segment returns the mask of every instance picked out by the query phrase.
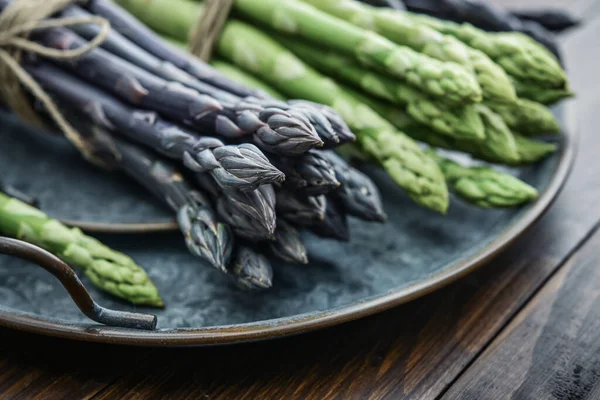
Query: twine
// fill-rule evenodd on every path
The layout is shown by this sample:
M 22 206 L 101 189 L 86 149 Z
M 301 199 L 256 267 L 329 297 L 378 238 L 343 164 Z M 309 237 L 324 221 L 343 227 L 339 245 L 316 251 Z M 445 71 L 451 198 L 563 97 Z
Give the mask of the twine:
M 46 19 L 73 3 L 76 0 L 13 0 L 0 15 L 0 97 L 6 102 L 10 109 L 26 121 L 42 127 L 43 123 L 33 108 L 23 87 L 35 97 L 45 108 L 52 119 L 66 136 L 88 160 L 96 164 L 103 165 L 103 161 L 96 157 L 81 135 L 67 121 L 51 98 L 20 64 L 23 51 L 29 52 L 47 58 L 58 60 L 65 60 L 77 58 L 99 46 L 106 38 L 111 30 L 108 20 L 95 16 L 55 18 Z M 95 24 L 101 27 L 100 33 L 90 42 L 76 49 L 59 50 L 43 46 L 28 39 L 29 34 L 37 30 L 56 27 L 67 27 L 79 24 Z
M 234 0 L 205 0 L 203 12 L 198 22 L 192 31 L 188 41 L 188 48 L 191 53 L 202 60 L 206 62 L 210 60 L 213 50 L 222 31 L 225 23 L 231 11 Z

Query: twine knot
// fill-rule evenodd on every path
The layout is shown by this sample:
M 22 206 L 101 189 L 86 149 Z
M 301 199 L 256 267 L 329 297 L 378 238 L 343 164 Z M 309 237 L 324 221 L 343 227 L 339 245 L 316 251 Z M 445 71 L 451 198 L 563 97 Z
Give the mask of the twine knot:
M 103 18 L 95 16 L 54 18 L 48 18 L 75 2 L 76 0 L 10 0 L 1 0 L 0 4 L 9 2 L 0 15 L 0 96 L 11 110 L 24 120 L 38 126 L 44 125 L 29 101 L 27 92 L 31 93 L 44 107 L 52 119 L 66 136 L 89 161 L 104 166 L 104 161 L 95 156 L 94 152 L 78 132 L 66 120 L 55 103 L 45 91 L 27 72 L 20 64 L 23 51 L 38 55 L 46 58 L 58 60 L 73 59 L 81 56 L 99 46 L 106 38 L 110 31 L 110 23 Z M 28 38 L 32 32 L 42 29 L 73 26 L 79 24 L 95 24 L 101 27 L 100 33 L 91 41 L 76 49 L 53 49 L 34 42 Z

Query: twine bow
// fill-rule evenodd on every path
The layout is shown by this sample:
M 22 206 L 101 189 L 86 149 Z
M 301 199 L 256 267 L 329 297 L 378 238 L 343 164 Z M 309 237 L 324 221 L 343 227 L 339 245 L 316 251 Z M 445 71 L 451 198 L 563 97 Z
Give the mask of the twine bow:
M 20 64 L 23 51 L 29 52 L 47 58 L 58 60 L 74 59 L 83 55 L 100 45 L 106 38 L 111 29 L 108 20 L 95 16 L 55 18 L 48 18 L 76 1 L 74 0 L 12 0 L 0 15 L 0 96 L 10 109 L 26 121 L 42 127 L 44 125 L 30 103 L 25 88 L 43 105 L 52 119 L 67 137 L 87 159 L 100 165 L 104 163 L 94 153 L 82 137 L 67 121 L 59 110 L 56 104 L 44 90 L 27 72 Z M 92 41 L 76 49 L 59 50 L 43 46 L 28 39 L 29 34 L 37 30 L 56 27 L 67 27 L 79 24 L 95 24 L 101 26 L 101 31 Z
M 234 0 L 205 0 L 203 7 L 203 12 L 197 23 L 191 33 L 188 42 L 188 48 L 191 53 L 204 61 L 209 62 L 214 47 L 221 33 L 225 23 L 231 11 Z

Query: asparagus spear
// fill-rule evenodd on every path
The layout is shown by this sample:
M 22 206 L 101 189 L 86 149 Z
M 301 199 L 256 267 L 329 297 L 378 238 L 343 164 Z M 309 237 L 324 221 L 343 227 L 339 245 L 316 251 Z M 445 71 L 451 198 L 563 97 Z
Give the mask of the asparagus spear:
M 220 218 L 229 224 L 237 235 L 252 242 L 267 239 L 272 239 L 276 226 L 275 203 L 275 193 L 272 185 L 262 185 L 254 191 L 239 191 L 228 189 L 222 189 L 217 187 L 212 180 L 207 178 L 206 174 L 196 174 L 196 181 L 204 191 L 208 193 L 216 204 L 216 208 Z
M 546 105 L 551 105 L 563 99 L 569 98 L 573 96 L 573 93 L 567 88 L 547 88 L 537 82 L 527 81 L 522 81 L 517 79 L 513 79 L 513 84 L 519 96 L 520 97 Z
M 275 0 L 235 0 L 235 9 L 243 15 L 266 24 L 278 30 L 288 33 L 300 35 L 338 51 L 353 55 L 366 64 L 374 66 L 432 95 L 460 104 L 477 102 L 481 100 L 481 89 L 472 73 L 463 67 L 453 63 L 444 63 L 405 47 L 399 46 L 378 35 L 326 14 L 309 5 L 296 0 L 279 1 Z
M 356 169 L 351 167 L 339 156 L 331 151 L 321 151 L 322 155 L 331 163 L 335 172 L 337 178 L 341 184 L 339 189 L 331 195 L 337 199 L 341 209 L 348 214 L 367 221 L 381 222 L 385 222 L 387 217 L 383 209 L 380 193 L 371 179 Z
M 251 96 L 260 97 L 262 92 L 248 88 L 228 79 L 200 60 L 166 43 L 137 19 L 109 0 L 89 0 L 83 5 L 91 12 L 108 20 L 111 24 L 112 28 L 128 38 L 137 45 L 158 58 L 175 66 L 202 81 L 242 97 Z
M 156 288 L 144 270 L 136 264 L 132 259 L 121 253 L 112 250 L 95 239 L 85 235 L 78 229 L 66 227 L 58 221 L 50 218 L 39 210 L 20 201 L 0 193 L 0 233 L 20 239 L 44 248 L 62 259 L 71 266 L 82 269 L 85 275 L 89 277 L 94 284 L 104 291 L 135 304 L 155 306 L 160 308 L 164 305 Z
M 284 176 L 268 162 L 267 158 L 252 144 L 244 144 L 236 146 L 226 146 L 218 139 L 198 136 L 162 119 L 152 112 L 132 109 L 107 94 L 47 63 L 25 64 L 29 73 L 48 91 L 57 96 L 60 101 L 86 115 L 102 128 L 124 134 L 132 140 L 148 146 L 169 157 L 183 160 L 188 168 L 197 172 L 208 172 L 221 187 L 249 190 L 266 183 L 283 181 Z
M 295 264 L 308 264 L 308 258 L 307 251 L 298 231 L 290 224 L 283 219 L 278 219 L 277 228 L 275 232 L 275 240 L 267 242 L 266 245 L 273 256 L 282 261 Z
M 442 169 L 449 185 L 457 195 L 469 202 L 481 207 L 488 208 L 514 207 L 535 200 L 538 196 L 537 190 L 524 182 L 510 175 L 502 173 L 488 167 L 465 167 L 451 160 L 436 155 L 435 157 Z
M 276 108 L 265 109 L 255 104 L 251 104 L 236 97 L 226 96 L 221 103 L 210 96 L 200 94 L 195 90 L 190 90 L 175 81 L 167 81 L 101 49 L 97 48 L 76 59 L 61 63 L 65 67 L 128 102 L 160 113 L 169 118 L 181 123 L 186 123 L 205 131 L 213 131 L 222 136 L 229 138 L 235 138 L 250 135 L 258 146 L 268 151 L 286 154 L 301 154 L 313 147 L 320 147 L 324 144 L 319 138 L 309 122 Z M 74 49 L 82 46 L 86 41 L 69 30 L 61 28 L 50 28 L 37 33 L 36 38 L 48 47 L 60 49 Z M 216 91 L 208 89 L 205 93 L 214 95 Z M 234 100 L 226 104 L 227 100 Z M 197 88 L 202 84 L 198 83 Z
M 285 100 L 285 97 L 273 88 L 266 84 L 262 81 L 227 62 L 223 60 L 213 59 L 211 61 L 211 65 L 222 74 L 235 81 L 257 90 L 261 90 L 269 97 L 279 100 Z
M 296 225 L 304 227 L 314 225 L 325 218 L 326 196 L 304 196 L 284 189 L 276 191 L 276 207 L 277 215 L 286 220 Z
M 286 176 L 285 187 L 292 191 L 298 191 L 309 196 L 316 196 L 327 193 L 339 187 L 340 183 L 336 178 L 336 174 L 331 164 L 321 151 L 310 151 L 299 157 L 275 157 L 271 158 L 271 162 L 278 168 L 283 171 Z
M 519 99 L 517 103 L 513 105 L 490 103 L 488 105 L 494 112 L 500 115 L 509 128 L 527 135 L 534 135 L 560 133 L 560 124 L 550 110 L 542 104 L 529 100 L 523 99 Z
M 522 163 L 532 163 L 540 160 L 557 150 L 557 144 L 534 140 L 516 134 L 514 135 L 518 145 L 519 157 Z
M 115 139 L 114 143 L 120 155 L 120 165 L 127 174 L 143 185 L 170 206 L 176 213 L 180 228 L 184 236 L 187 246 L 191 253 L 205 260 L 218 269 L 225 272 L 233 247 L 233 236 L 228 226 L 218 222 L 210 204 L 204 195 L 191 187 L 173 165 L 168 163 L 152 154 L 122 140 Z
M 241 288 L 249 290 L 258 290 L 270 288 L 272 285 L 273 273 L 272 266 L 266 258 L 247 246 L 239 246 L 237 250 L 234 258 L 228 269 L 234 278 L 235 283 Z
M 416 23 L 424 24 L 442 33 L 454 36 L 469 46 L 485 53 L 505 70 L 511 76 L 521 81 L 531 81 L 539 83 L 542 87 L 552 89 L 567 89 L 567 78 L 557 59 L 546 49 L 525 35 L 513 32 L 505 33 L 491 33 L 483 31 L 469 24 L 460 24 L 449 21 L 440 20 L 426 16 L 407 13 Z
M 323 220 L 317 222 L 309 227 L 310 230 L 319 236 L 327 238 L 332 238 L 341 241 L 350 241 L 350 233 L 346 216 L 336 201 L 331 198 L 327 198 L 325 210 L 325 216 Z
M 381 74 L 369 70 L 359 65 L 351 59 L 341 54 L 322 49 L 318 51 L 309 44 L 289 37 L 278 35 L 277 40 L 293 52 L 304 61 L 322 72 L 339 78 L 375 96 L 407 107 L 408 112 L 417 120 L 442 134 L 456 137 L 477 139 L 485 136 L 483 124 L 473 105 L 451 107 L 432 100 L 410 86 Z
M 484 54 L 465 45 L 452 36 L 445 35 L 425 25 L 416 23 L 404 13 L 388 9 L 378 8 L 360 3 L 355 0 L 302 0 L 317 8 L 332 15 L 366 29 L 372 30 L 398 44 L 409 47 L 416 51 L 442 61 L 454 62 L 464 66 L 474 72 L 482 89 L 483 97 L 488 100 L 504 103 L 512 103 L 516 101 L 516 93 L 505 71 Z
M 557 54 L 555 39 L 553 35 L 542 25 L 521 19 L 488 1 L 482 0 L 404 0 L 407 9 L 419 13 L 427 14 L 441 19 L 452 20 L 458 22 L 467 22 L 487 31 L 511 31 L 524 33 L 532 37 L 546 47 L 555 54 Z
M 233 61 L 241 67 L 252 72 L 274 86 L 286 95 L 305 99 L 330 106 L 337 111 L 357 136 L 357 142 L 366 153 L 384 167 L 393 180 L 408 191 L 409 195 L 417 202 L 440 212 L 444 212 L 448 204 L 448 196 L 445 182 L 437 164 L 427 156 L 417 144 L 386 121 L 369 108 L 344 92 L 332 81 L 322 76 L 307 66 L 267 36 L 247 25 L 239 22 L 229 22 L 228 28 L 221 37 L 219 49 L 221 55 Z

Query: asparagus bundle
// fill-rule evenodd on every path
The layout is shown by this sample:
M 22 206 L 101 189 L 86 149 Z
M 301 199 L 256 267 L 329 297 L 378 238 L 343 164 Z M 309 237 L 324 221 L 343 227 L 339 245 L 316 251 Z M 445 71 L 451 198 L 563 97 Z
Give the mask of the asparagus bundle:
M 144 270 L 136 264 L 132 259 L 121 253 L 114 251 L 93 238 L 87 236 L 77 229 L 70 229 L 59 222 L 50 218 L 41 211 L 18 200 L 0 193 L 0 233 L 26 241 L 41 247 L 56 255 L 73 267 L 82 269 L 83 273 L 99 288 L 113 295 L 135 304 L 162 307 L 163 303 L 156 288 Z
M 126 135 L 132 140 L 148 146 L 171 158 L 182 160 L 188 168 L 196 172 L 208 172 L 221 187 L 251 190 L 262 184 L 283 181 L 284 175 L 269 163 L 268 159 L 255 147 L 249 143 L 236 146 L 226 146 L 218 139 L 207 137 L 200 137 L 161 118 L 154 112 L 132 109 L 98 89 L 59 69 L 44 62 L 26 64 L 27 71 L 48 91 L 56 96 L 62 103 L 86 115 L 102 128 L 113 130 Z
M 240 22 L 230 22 L 220 39 L 219 51 L 221 55 L 265 80 L 290 97 L 298 97 L 330 106 L 340 114 L 357 135 L 357 141 L 367 154 L 384 167 L 392 179 L 407 191 L 416 202 L 437 211 L 444 212 L 448 205 L 447 189 L 441 173 L 436 163 L 427 156 L 415 142 L 397 130 L 368 107 L 347 95 L 333 82 L 311 69 L 273 40 L 250 26 Z
M 288 33 L 300 34 L 343 52 L 354 55 L 369 65 L 373 65 L 435 96 L 442 97 L 449 101 L 467 103 L 481 101 L 481 89 L 474 77 L 467 69 L 452 63 L 444 63 L 416 52 L 408 48 L 398 46 L 391 42 L 370 32 L 330 16 L 296 0 L 282 2 L 277 0 L 237 0 L 234 8 L 243 15 L 260 21 Z M 190 31 L 202 13 L 202 6 L 186 0 L 156 0 L 149 4 L 141 0 L 119 0 L 119 3 L 151 27 L 180 40 L 187 40 Z M 224 26 L 223 35 L 227 34 L 231 21 Z M 279 16 L 285 17 L 286 24 L 281 24 Z M 327 34 L 323 35 L 322 27 L 327 27 Z M 175 16 L 174 8 L 178 10 Z
M 425 25 L 417 23 L 403 13 L 392 11 L 388 9 L 377 8 L 360 3 L 355 0 L 302 0 L 332 15 L 366 29 L 372 30 L 396 43 L 410 48 L 436 59 L 453 62 L 464 66 L 474 72 L 482 89 L 483 97 L 488 100 L 503 103 L 513 103 L 516 99 L 516 95 L 508 77 L 504 71 L 483 53 L 467 46 L 453 37 L 445 35 Z

